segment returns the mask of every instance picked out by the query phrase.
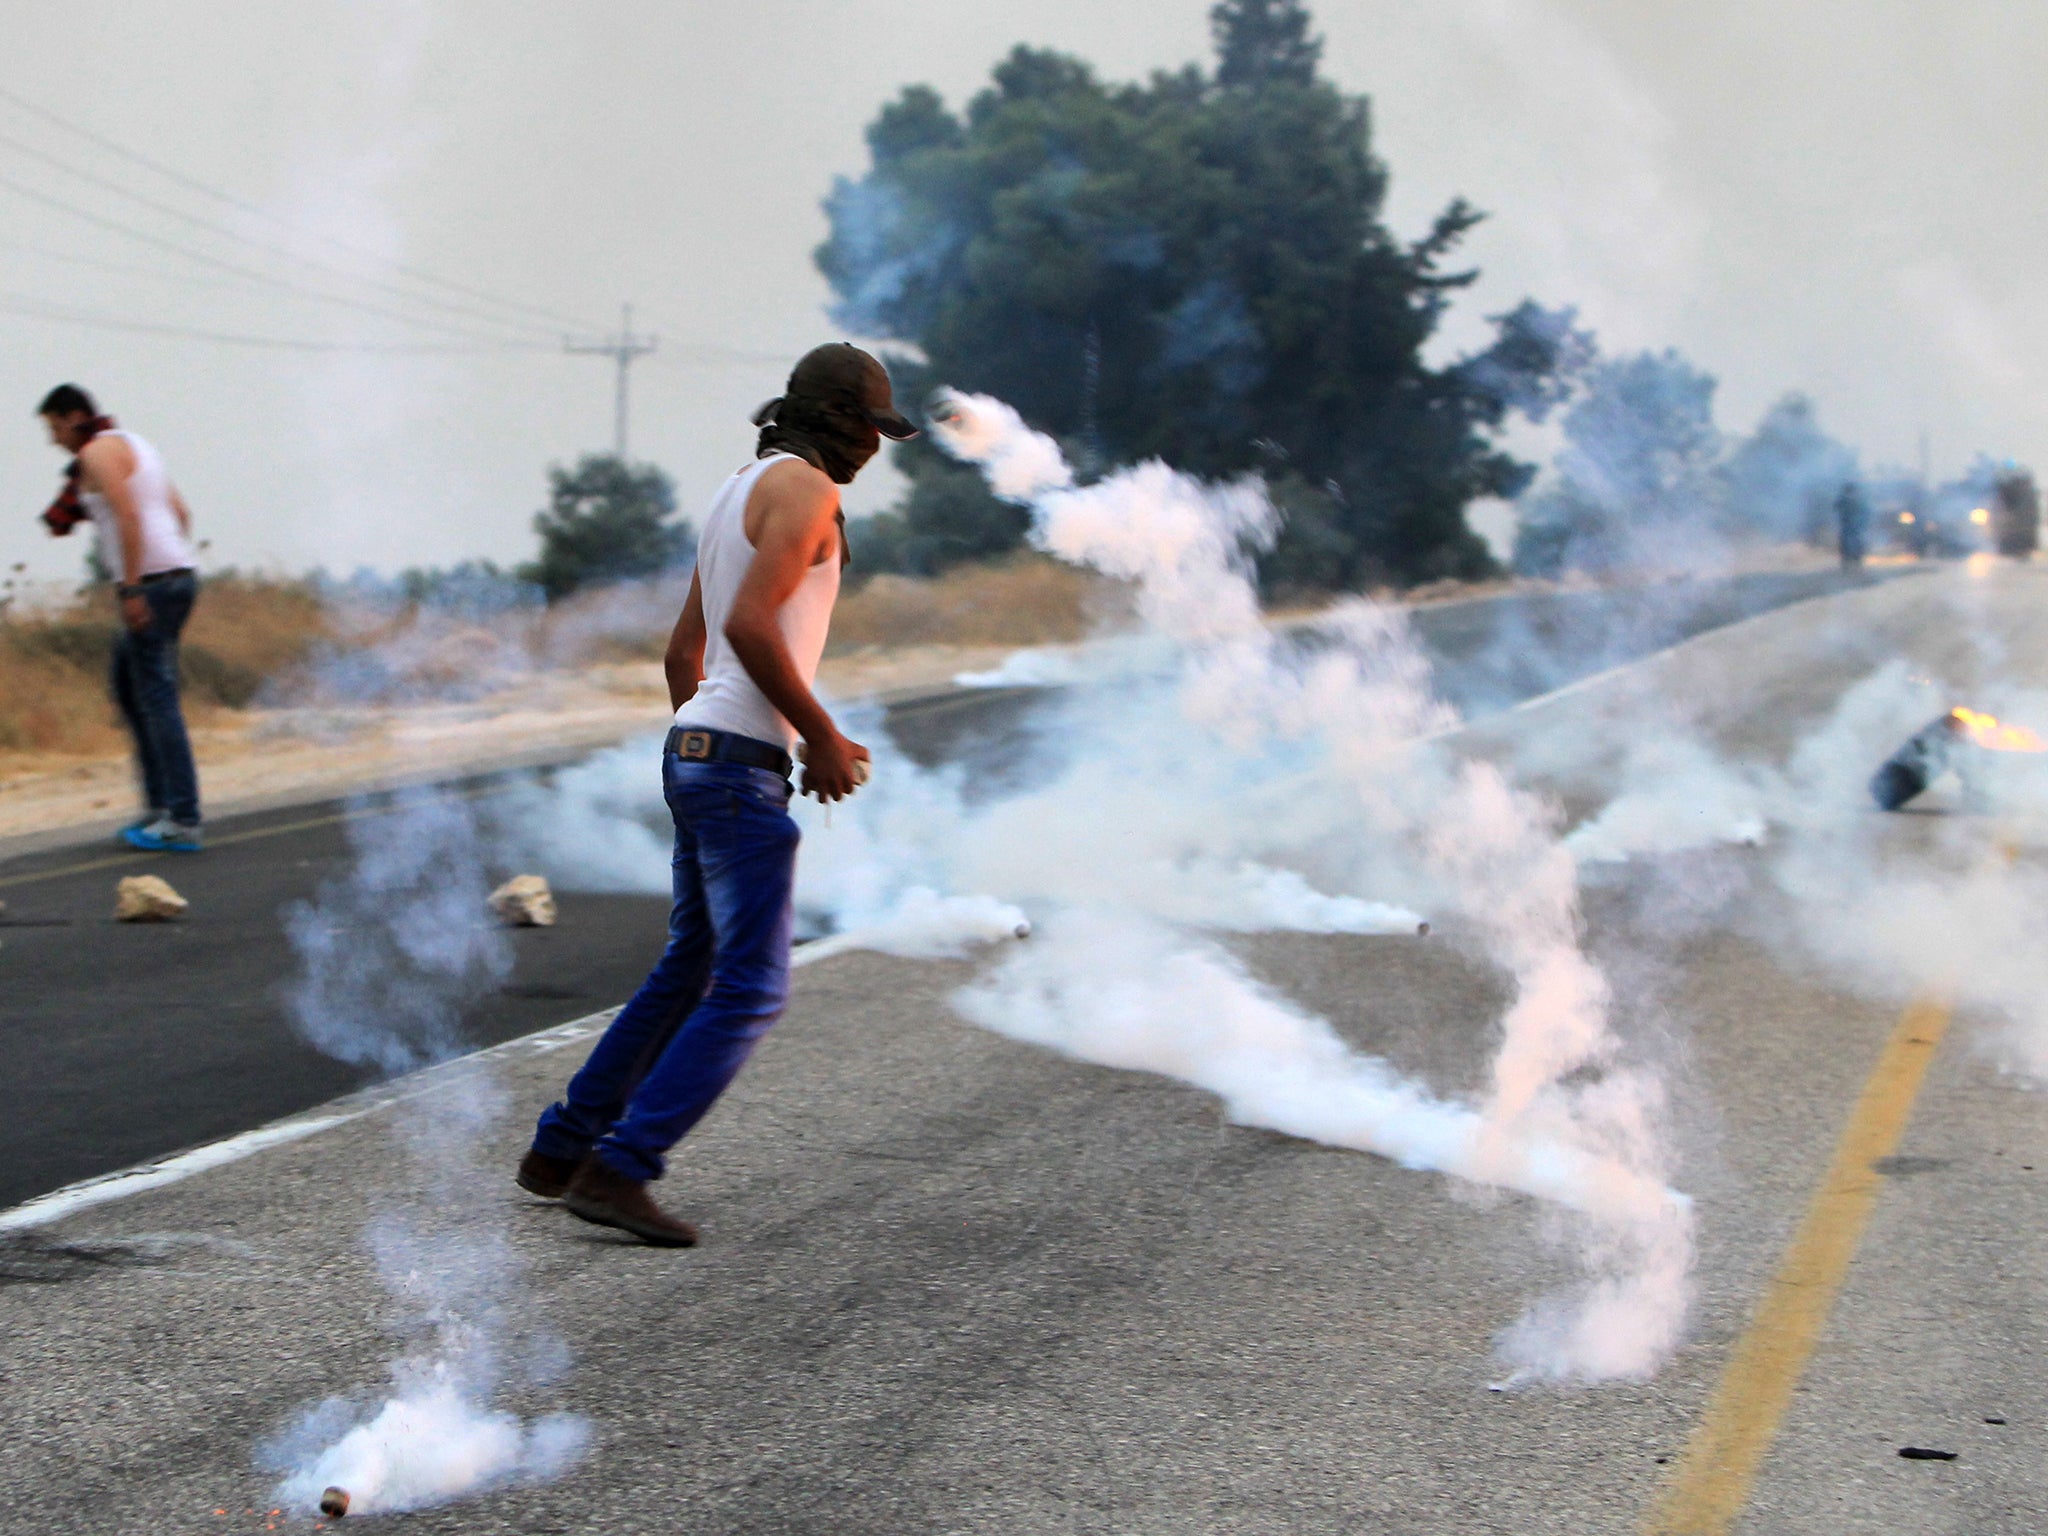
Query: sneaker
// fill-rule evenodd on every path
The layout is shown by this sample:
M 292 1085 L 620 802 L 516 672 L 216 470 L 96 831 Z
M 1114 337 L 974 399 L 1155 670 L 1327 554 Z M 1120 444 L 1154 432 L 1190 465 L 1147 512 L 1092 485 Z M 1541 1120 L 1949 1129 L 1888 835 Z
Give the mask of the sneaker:
M 148 814 L 134 822 L 119 829 L 115 835 L 117 841 L 126 842 L 131 834 L 145 831 L 166 818 L 165 813 L 153 809 Z
M 122 837 L 130 846 L 140 851 L 197 853 L 202 850 L 200 826 L 178 823 L 164 817 L 149 825 L 126 829 Z

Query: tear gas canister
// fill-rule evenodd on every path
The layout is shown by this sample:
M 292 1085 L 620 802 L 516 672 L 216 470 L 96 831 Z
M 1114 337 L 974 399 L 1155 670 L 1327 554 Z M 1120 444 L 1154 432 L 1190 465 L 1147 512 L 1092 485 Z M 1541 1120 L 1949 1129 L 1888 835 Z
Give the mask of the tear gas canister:
M 1948 766 L 1950 754 L 1961 729 L 1961 723 L 1953 713 L 1944 715 L 1916 732 L 1880 767 L 1870 783 L 1870 792 L 1881 810 L 1896 811 L 1924 791 Z

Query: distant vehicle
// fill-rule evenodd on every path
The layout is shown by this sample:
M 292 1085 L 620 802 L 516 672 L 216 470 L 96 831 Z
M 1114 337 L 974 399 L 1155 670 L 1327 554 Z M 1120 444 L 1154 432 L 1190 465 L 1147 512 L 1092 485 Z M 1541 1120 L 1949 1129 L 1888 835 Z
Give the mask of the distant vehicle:
M 2000 475 L 1996 482 L 1990 522 L 1994 546 L 1999 554 L 2010 558 L 2025 559 L 2032 556 L 2039 544 L 2040 497 L 2031 472 L 2016 468 Z

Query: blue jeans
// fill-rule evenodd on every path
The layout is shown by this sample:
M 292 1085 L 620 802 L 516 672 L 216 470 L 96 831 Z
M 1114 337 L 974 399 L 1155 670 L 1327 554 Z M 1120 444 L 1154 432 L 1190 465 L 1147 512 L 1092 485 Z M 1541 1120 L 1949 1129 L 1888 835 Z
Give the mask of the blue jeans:
M 613 1170 L 639 1181 L 660 1178 L 666 1152 L 702 1119 L 782 1012 L 788 995 L 798 828 L 788 812 L 791 784 L 771 771 L 724 763 L 688 761 L 663 753 L 664 794 L 675 826 L 672 909 L 666 950 L 646 981 L 611 1023 L 559 1101 L 541 1115 L 532 1146 L 545 1155 L 577 1161 L 593 1149 Z
M 201 818 L 196 768 L 179 700 L 179 638 L 198 594 L 198 578 L 189 572 L 152 581 L 141 588 L 152 618 L 141 632 L 122 628 L 116 637 L 111 664 L 111 693 L 134 740 L 141 791 L 149 809 L 168 813 L 173 822 L 197 826 Z

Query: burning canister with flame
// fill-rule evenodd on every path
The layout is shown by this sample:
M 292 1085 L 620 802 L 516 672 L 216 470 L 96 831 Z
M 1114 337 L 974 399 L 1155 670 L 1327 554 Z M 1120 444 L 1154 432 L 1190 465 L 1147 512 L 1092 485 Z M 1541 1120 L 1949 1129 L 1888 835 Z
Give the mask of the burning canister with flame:
M 2007 724 L 1988 714 L 1959 706 L 1916 732 L 1879 768 L 1869 787 L 1881 810 L 1897 811 L 1921 793 L 1951 765 L 1953 749 L 1961 743 L 1988 751 L 2036 753 L 2048 751 L 2048 744 L 2027 728 Z

